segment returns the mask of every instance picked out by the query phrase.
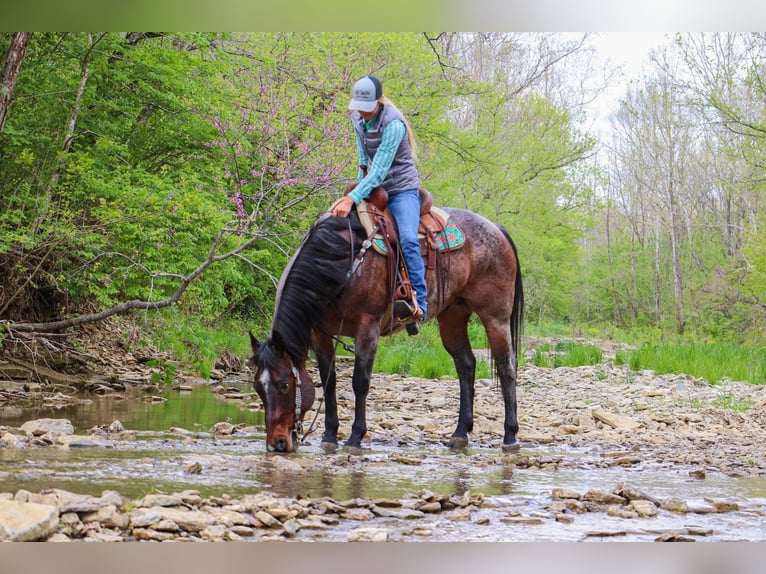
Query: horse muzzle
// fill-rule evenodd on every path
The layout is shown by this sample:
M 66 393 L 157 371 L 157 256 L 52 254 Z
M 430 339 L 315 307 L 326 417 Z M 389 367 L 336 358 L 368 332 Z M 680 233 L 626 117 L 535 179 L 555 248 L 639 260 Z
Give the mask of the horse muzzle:
M 285 453 L 297 451 L 299 442 L 297 434 L 294 429 L 287 434 L 279 436 L 272 440 L 267 441 L 267 452 L 274 452 Z

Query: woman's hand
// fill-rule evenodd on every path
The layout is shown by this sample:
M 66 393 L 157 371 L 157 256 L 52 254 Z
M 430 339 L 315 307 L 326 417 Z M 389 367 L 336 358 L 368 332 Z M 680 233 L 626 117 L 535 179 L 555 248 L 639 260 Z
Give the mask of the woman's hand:
M 339 201 L 331 211 L 331 215 L 339 217 L 347 217 L 350 212 L 354 202 L 350 197 L 346 196 Z

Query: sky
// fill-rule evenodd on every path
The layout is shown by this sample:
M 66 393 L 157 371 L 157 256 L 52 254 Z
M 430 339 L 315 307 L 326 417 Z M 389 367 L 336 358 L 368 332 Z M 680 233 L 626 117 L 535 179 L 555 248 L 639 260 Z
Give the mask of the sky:
M 599 131 L 609 130 L 609 115 L 616 110 L 620 100 L 624 95 L 629 82 L 636 80 L 641 77 L 642 72 L 648 63 L 650 51 L 660 45 L 667 43 L 672 33 L 664 32 L 612 32 L 595 34 L 593 42 L 597 50 L 597 56 L 601 62 L 609 62 L 612 66 L 621 68 L 620 74 L 612 81 L 610 86 L 589 108 L 589 112 L 593 115 L 595 123 L 594 128 Z

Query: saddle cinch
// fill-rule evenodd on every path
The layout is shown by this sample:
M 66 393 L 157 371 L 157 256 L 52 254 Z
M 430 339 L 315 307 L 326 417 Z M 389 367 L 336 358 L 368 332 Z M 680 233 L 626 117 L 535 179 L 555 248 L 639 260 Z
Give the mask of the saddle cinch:
M 377 187 L 371 193 L 367 200 L 361 201 L 356 207 L 360 221 L 372 242 L 372 246 L 380 255 L 389 256 L 393 251 L 396 257 L 388 257 L 391 263 L 389 277 L 395 277 L 394 290 L 396 299 L 411 302 L 416 305 L 407 270 L 400 252 L 394 219 L 387 207 L 388 194 L 383 187 Z M 421 253 L 425 258 L 426 274 L 430 273 L 438 266 L 438 253 L 460 249 L 465 241 L 465 235 L 455 220 L 445 211 L 433 205 L 433 199 L 429 191 L 419 188 L 421 204 L 419 234 Z M 359 182 L 354 182 L 345 189 L 344 195 L 350 193 Z

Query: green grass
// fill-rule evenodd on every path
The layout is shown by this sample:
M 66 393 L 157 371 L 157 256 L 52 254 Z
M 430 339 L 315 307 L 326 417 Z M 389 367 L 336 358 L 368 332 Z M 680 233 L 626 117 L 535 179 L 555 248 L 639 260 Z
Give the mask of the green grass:
M 422 326 L 419 336 L 410 337 L 405 332 L 389 337 L 381 338 L 374 368 L 376 372 L 407 375 L 415 377 L 436 379 L 445 377 L 452 378 L 457 378 L 457 374 L 451 357 L 444 348 L 441 342 L 436 324 L 429 323 Z M 481 349 L 486 348 L 486 336 L 475 327 L 470 327 L 469 332 L 474 349 Z M 487 361 L 477 360 L 476 373 L 476 378 L 490 378 L 490 371 Z
M 578 343 L 570 340 L 563 340 L 557 342 L 552 349 L 550 343 L 543 343 L 534 348 L 532 357 L 530 362 L 538 367 L 553 368 L 565 366 L 574 367 L 600 364 L 603 360 L 602 350 L 594 345 Z
M 766 350 L 760 347 L 730 343 L 683 343 L 645 343 L 634 351 L 619 351 L 616 356 L 616 364 L 627 364 L 632 370 L 651 370 L 659 374 L 686 374 L 703 379 L 714 385 L 725 379 L 744 381 L 755 384 L 766 384 Z
M 247 327 L 238 322 L 224 322 L 212 325 L 199 324 L 172 312 L 153 315 L 144 330 L 147 335 L 145 342 L 149 342 L 161 351 L 166 352 L 175 359 L 190 366 L 203 378 L 209 378 L 217 358 L 225 353 L 230 353 L 243 359 L 249 356 L 250 352 L 249 338 L 247 334 Z M 163 379 L 154 382 L 172 383 L 174 366 L 162 360 L 156 360 L 154 366 L 162 367 L 165 372 Z

